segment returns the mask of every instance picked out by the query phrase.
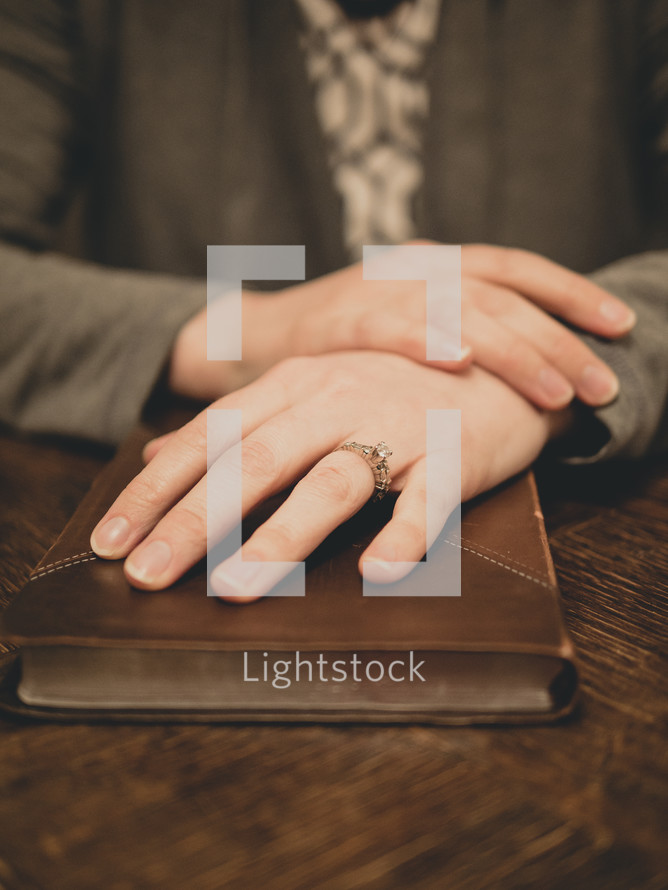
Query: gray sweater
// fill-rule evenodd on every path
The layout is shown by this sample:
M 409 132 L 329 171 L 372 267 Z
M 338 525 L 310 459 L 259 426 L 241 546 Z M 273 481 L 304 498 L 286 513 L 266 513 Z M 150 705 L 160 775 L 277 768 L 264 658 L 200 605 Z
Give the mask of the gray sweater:
M 206 244 L 306 244 L 308 278 L 345 265 L 340 204 L 334 191 L 298 45 L 296 12 L 290 0 L 125 0 L 0 0 L 0 419 L 25 430 L 58 432 L 117 442 L 136 419 L 163 366 L 178 328 L 205 303 Z M 668 4 L 665 0 L 444 0 L 437 39 L 429 61 L 430 119 L 425 139 L 425 187 L 417 203 L 420 235 L 448 243 L 484 242 L 529 248 L 587 275 L 634 306 L 640 319 L 633 334 L 618 344 L 586 338 L 620 376 L 622 388 L 617 402 L 595 413 L 607 430 L 607 443 L 593 456 L 591 442 L 577 443 L 583 458 L 641 455 L 668 445 Z M 52 251 L 60 223 L 75 194 L 85 196 L 82 259 L 72 259 Z

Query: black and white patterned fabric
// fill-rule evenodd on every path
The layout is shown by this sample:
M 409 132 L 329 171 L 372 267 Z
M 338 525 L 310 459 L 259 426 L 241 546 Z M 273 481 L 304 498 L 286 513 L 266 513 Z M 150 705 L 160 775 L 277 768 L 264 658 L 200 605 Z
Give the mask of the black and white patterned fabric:
M 402 3 L 386 17 L 360 21 L 349 20 L 334 0 L 296 0 L 303 17 L 302 45 L 307 73 L 314 89 L 316 110 L 327 143 L 328 159 L 335 187 L 344 201 L 344 241 L 351 260 L 360 259 L 363 244 L 397 244 L 415 236 L 414 203 L 423 178 L 421 150 L 424 125 L 428 112 L 429 95 L 423 69 L 435 34 L 441 0 L 414 0 Z

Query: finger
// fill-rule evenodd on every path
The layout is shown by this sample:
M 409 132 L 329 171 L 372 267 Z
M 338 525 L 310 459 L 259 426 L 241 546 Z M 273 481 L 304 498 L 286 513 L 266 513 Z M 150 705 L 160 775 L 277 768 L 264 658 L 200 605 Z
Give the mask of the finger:
M 229 534 L 254 507 L 304 474 L 322 455 L 332 451 L 341 443 L 341 421 L 325 391 L 316 398 L 299 404 L 269 420 L 242 441 L 240 461 L 238 449 L 228 449 L 210 467 L 206 477 L 195 481 L 190 489 L 157 523 L 150 533 L 130 553 L 125 564 L 125 573 L 131 583 L 144 589 L 161 589 L 173 583 L 205 555 L 209 547 Z M 241 510 L 235 493 L 239 486 L 239 474 L 241 474 Z
M 426 461 L 420 461 L 411 468 L 407 475 L 404 487 L 396 502 L 391 519 L 373 540 L 361 556 L 358 565 L 367 580 L 373 583 L 392 583 L 406 576 L 432 545 L 452 512 L 461 501 L 461 481 L 458 475 L 458 468 L 445 466 L 437 484 L 431 486 L 427 501 L 427 480 Z
M 373 349 L 398 353 L 421 363 L 427 362 L 427 333 L 428 329 L 423 321 L 414 321 L 393 312 L 369 312 L 362 313 L 357 322 L 355 333 L 355 347 Z M 455 348 L 447 334 L 431 328 L 429 342 L 435 346 L 443 357 L 437 360 L 430 360 L 430 364 L 448 371 L 459 371 L 469 366 L 473 358 L 470 344 L 464 343 Z
M 471 307 L 467 312 L 466 324 L 468 335 L 472 342 L 476 364 L 495 374 L 536 405 L 547 410 L 557 410 L 566 406 L 573 399 L 575 391 L 570 382 L 529 342 L 509 328 Z
M 142 458 L 145 464 L 149 463 L 158 452 L 175 433 L 176 431 L 171 432 L 155 438 L 146 443 L 142 452 Z
M 220 564 L 211 574 L 211 586 L 222 599 L 248 601 L 256 599 L 268 592 L 291 568 L 290 563 L 302 561 L 336 528 L 352 516 L 366 503 L 374 489 L 374 477 L 370 469 L 358 455 L 350 452 L 335 452 L 327 455 L 297 484 L 288 498 L 279 508 L 251 537 L 241 549 L 241 559 L 236 555 Z M 267 562 L 286 564 L 263 572 L 262 564 Z
M 203 413 L 179 430 L 155 455 L 148 465 L 128 484 L 95 527 L 91 536 L 91 546 L 97 555 L 106 558 L 118 558 L 124 556 L 144 537 L 160 516 L 168 510 L 188 488 L 193 486 L 206 470 L 206 419 Z
M 584 277 L 543 257 L 528 251 L 483 245 L 467 245 L 462 250 L 462 273 L 494 282 L 516 290 L 524 294 L 546 310 L 567 320 L 582 329 L 610 338 L 615 338 L 627 333 L 634 326 L 636 319 L 635 313 L 623 302 Z
M 570 382 L 580 400 L 592 406 L 604 405 L 612 401 L 619 393 L 619 381 L 614 373 L 576 334 L 532 304 L 518 297 L 507 313 L 496 316 L 499 322 L 533 345 L 552 367 Z
M 168 439 L 145 468 L 129 483 L 95 527 L 91 536 L 91 547 L 98 556 L 105 558 L 120 558 L 127 555 L 159 520 L 205 473 L 207 461 L 207 416 L 205 410 Z M 288 392 L 279 374 L 268 375 L 213 404 L 215 408 L 242 409 L 242 435 L 246 435 L 258 426 L 268 417 L 287 406 L 289 402 Z

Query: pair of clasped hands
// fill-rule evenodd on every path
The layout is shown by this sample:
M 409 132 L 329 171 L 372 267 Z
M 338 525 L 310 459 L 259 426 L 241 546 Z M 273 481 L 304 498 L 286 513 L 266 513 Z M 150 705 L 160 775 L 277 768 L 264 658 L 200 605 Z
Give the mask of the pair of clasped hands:
M 585 278 L 530 252 L 480 245 L 462 247 L 462 352 L 458 362 L 426 362 L 424 282 L 363 280 L 361 264 L 269 295 L 246 292 L 243 297 L 243 360 L 236 362 L 206 362 L 206 309 L 194 317 L 179 331 L 170 360 L 169 384 L 176 393 L 213 401 L 212 407 L 242 410 L 242 511 L 244 516 L 262 501 L 296 482 L 289 496 L 240 549 L 211 572 L 211 587 L 221 598 L 237 602 L 255 600 L 268 592 L 257 562 L 302 562 L 333 530 L 363 507 L 374 491 L 374 474 L 356 452 L 335 450 L 347 440 L 372 445 L 384 439 L 394 451 L 389 459 L 393 490 L 399 493 L 392 517 L 360 557 L 366 579 L 378 583 L 396 581 L 405 570 L 395 564 L 420 561 L 429 546 L 426 529 L 426 409 L 462 409 L 461 501 L 467 500 L 509 478 L 532 463 L 549 440 L 566 432 L 572 419 L 569 406 L 575 397 L 588 406 L 600 406 L 615 399 L 619 385 L 614 373 L 558 318 L 580 329 L 611 340 L 630 332 L 636 317 L 626 305 Z M 93 531 L 91 546 L 100 557 L 125 560 L 125 574 L 134 587 L 157 591 L 172 584 L 205 555 L 207 548 L 207 422 L 205 410 L 179 430 L 146 445 L 146 467 L 123 491 Z M 444 523 L 461 498 L 455 478 L 438 506 Z

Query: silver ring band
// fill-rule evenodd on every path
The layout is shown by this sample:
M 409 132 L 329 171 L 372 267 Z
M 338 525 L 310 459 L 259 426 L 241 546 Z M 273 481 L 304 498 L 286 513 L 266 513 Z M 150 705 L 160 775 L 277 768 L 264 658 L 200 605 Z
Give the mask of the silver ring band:
M 354 452 L 364 459 L 373 472 L 375 485 L 375 489 L 371 501 L 379 501 L 386 495 L 390 488 L 391 480 L 389 468 L 386 458 L 393 453 L 383 440 L 374 446 L 367 446 L 356 442 L 348 441 L 339 446 L 335 451 L 341 450 Z

